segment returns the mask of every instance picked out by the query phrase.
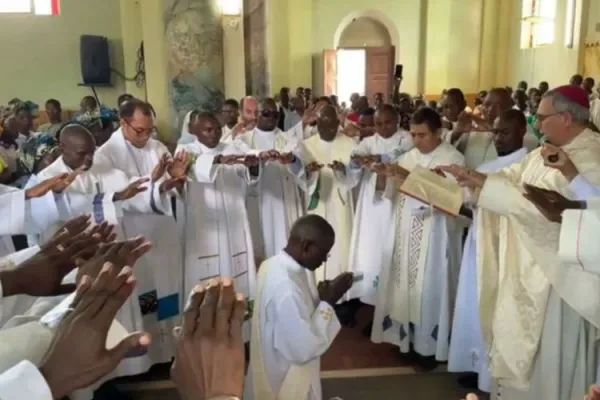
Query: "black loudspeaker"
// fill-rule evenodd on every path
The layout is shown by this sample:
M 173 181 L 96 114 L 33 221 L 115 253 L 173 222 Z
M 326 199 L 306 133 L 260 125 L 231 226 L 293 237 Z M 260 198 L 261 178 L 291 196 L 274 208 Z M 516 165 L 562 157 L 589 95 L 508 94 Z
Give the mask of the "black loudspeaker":
M 102 36 L 82 35 L 80 39 L 80 59 L 82 80 L 85 85 L 111 85 L 111 75 L 109 51 L 109 46 L 107 38 Z
M 394 79 L 402 79 L 403 77 L 403 66 L 402 64 L 397 64 L 395 67 Z

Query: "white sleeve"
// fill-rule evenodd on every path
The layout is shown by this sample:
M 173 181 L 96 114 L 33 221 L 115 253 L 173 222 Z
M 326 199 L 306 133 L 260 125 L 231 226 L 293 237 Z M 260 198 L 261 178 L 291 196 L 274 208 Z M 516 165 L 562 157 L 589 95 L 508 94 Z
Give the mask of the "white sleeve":
M 28 203 L 25 198 L 25 191 L 8 189 L 9 190 L 3 190 L 0 196 L 0 210 L 3 222 L 0 227 L 0 236 L 1 236 L 25 233 L 26 219 L 27 209 Z
M 600 248 L 597 244 L 597 240 L 596 236 L 600 230 L 600 210 L 565 210 L 562 215 L 562 220 L 559 244 L 559 250 L 558 254 L 561 261 L 570 266 L 585 270 L 591 273 L 600 275 Z
M 29 361 L 21 361 L 20 363 L 0 375 L 0 400 L 54 400 L 50 389 L 44 378 L 36 366 Z
M 593 185 L 582 175 L 578 175 L 571 181 L 569 185 L 569 189 L 573 192 L 578 200 L 586 200 L 593 197 L 600 197 L 600 188 Z
M 286 359 L 295 364 L 305 364 L 321 356 L 330 346 L 340 330 L 341 326 L 333 308 L 325 302 L 320 302 L 315 311 L 311 312 L 299 293 L 293 292 L 287 295 L 276 304 L 276 315 L 277 321 L 274 332 L 274 347 L 281 352 Z

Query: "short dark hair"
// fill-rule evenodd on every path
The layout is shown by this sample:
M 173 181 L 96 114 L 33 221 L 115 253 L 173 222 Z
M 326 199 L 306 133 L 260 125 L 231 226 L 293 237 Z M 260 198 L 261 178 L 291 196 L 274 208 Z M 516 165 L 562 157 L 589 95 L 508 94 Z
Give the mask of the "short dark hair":
M 128 101 L 134 99 L 135 97 L 127 93 L 124 93 L 119 96 L 118 97 L 117 102 L 119 107 L 123 102 Z
M 526 129 L 527 123 L 524 113 L 522 111 L 515 109 L 510 109 L 503 111 L 500 115 L 500 119 L 513 122 L 521 129 Z
M 319 103 L 317 102 L 323 101 L 327 103 L 329 105 L 333 105 L 333 103 L 329 96 L 321 96 L 314 100 L 314 104 Z
M 435 110 L 429 107 L 423 107 L 416 111 L 412 116 L 411 120 L 411 124 L 419 125 L 422 124 L 426 124 L 431 133 L 436 133 L 442 126 L 442 121 L 439 113 Z
M 374 116 L 376 110 L 373 108 L 371 106 L 360 111 L 360 116 Z
M 138 99 L 134 98 L 125 102 L 120 105 L 119 110 L 119 117 L 125 119 L 129 119 L 133 117 L 134 113 L 138 110 L 145 116 L 151 117 L 155 117 L 155 112 L 151 104 L 145 101 Z
M 239 109 L 240 105 L 238 101 L 232 98 L 228 99 L 226 99 L 223 104 L 224 106 L 227 105 L 237 109 Z
M 60 109 L 62 109 L 61 104 L 58 100 L 54 99 L 48 99 L 45 104 L 48 105 L 52 105 L 57 108 Z
M 213 119 L 213 120 L 218 122 L 219 121 L 216 115 L 212 112 L 196 110 L 193 110 L 191 114 L 190 113 L 189 122 L 190 124 L 196 122 L 201 119 Z

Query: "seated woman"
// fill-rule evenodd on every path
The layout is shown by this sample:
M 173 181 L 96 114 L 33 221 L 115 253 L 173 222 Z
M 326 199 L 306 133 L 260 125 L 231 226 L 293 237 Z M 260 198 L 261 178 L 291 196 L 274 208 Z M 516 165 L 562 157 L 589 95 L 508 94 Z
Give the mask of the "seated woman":
M 17 166 L 18 150 L 19 146 L 17 142 L 18 135 L 18 129 L 17 122 L 14 115 L 9 111 L 0 122 L 3 131 L 0 134 L 0 156 L 3 161 L 4 167 L 0 176 L 0 183 L 8 185 L 13 185 L 18 178 L 17 171 Z
M 77 122 L 85 126 L 93 135 L 96 142 L 96 146 L 99 147 L 107 141 L 115 130 L 115 125 L 118 120 L 117 115 L 111 110 L 105 107 L 101 107 L 101 108 L 83 113 L 76 118 Z

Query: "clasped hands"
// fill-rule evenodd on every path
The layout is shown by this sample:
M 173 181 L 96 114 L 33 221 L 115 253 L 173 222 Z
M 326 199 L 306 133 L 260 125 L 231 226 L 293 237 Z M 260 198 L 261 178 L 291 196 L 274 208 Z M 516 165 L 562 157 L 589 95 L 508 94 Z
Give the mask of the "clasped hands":
M 326 280 L 318 283 L 317 288 L 320 300 L 327 303 L 332 306 L 336 304 L 348 290 L 353 286 L 354 274 L 349 272 L 342 273 L 332 280 Z

